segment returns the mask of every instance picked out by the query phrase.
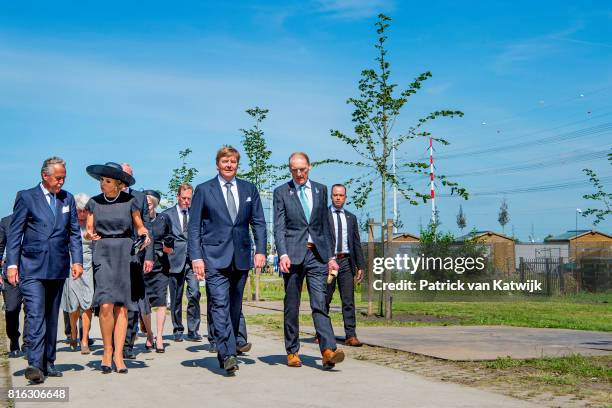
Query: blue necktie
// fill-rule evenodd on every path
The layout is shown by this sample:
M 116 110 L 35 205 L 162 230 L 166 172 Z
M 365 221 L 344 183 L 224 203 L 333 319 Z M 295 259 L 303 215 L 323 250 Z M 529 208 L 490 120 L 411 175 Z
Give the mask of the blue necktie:
M 299 188 L 300 192 L 299 193 L 299 198 L 307 221 L 309 224 L 310 216 L 310 209 L 308 201 L 305 192 L 306 186 L 302 184 Z
M 54 216 L 55 218 L 56 214 L 56 198 L 54 194 L 50 193 L 48 193 L 49 201 L 49 205 Z

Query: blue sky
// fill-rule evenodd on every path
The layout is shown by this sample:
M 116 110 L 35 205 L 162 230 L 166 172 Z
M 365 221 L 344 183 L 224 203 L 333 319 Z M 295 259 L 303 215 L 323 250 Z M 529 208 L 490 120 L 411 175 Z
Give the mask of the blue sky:
M 470 228 L 501 230 L 496 218 L 502 198 L 507 200 L 511 219 L 504 232 L 526 240 L 533 229 L 536 239 L 575 228 L 575 209 L 590 206 L 581 196 L 592 191 L 581 168 L 591 167 L 602 177 L 612 177 L 612 166 L 600 155 L 612 147 L 612 6 L 608 1 L 474 2 L 414 2 L 375 0 L 322 0 L 286 2 L 146 2 L 41 2 L 0 2 L 0 137 L 2 141 L 0 168 L 4 184 L 0 212 L 9 214 L 15 192 L 38 182 L 40 165 L 46 156 L 58 155 L 68 160 L 68 179 L 65 188 L 72 192 L 98 193 L 98 184 L 83 171 L 88 164 L 127 161 L 134 165 L 137 187 L 165 189 L 172 169 L 178 165 L 177 152 L 189 146 L 194 152 L 189 163 L 200 170 L 198 183 L 214 175 L 214 152 L 223 143 L 240 145 L 240 129 L 252 125 L 243 110 L 257 105 L 271 110 L 263 126 L 275 161 L 284 162 L 291 151 L 304 149 L 314 158 L 354 158 L 354 154 L 329 134 L 331 128 L 351 133 L 351 109 L 344 101 L 356 94 L 360 70 L 374 66 L 375 15 L 381 11 L 393 17 L 388 44 L 393 80 L 402 87 L 424 70 L 434 73 L 420 92 L 409 100 L 396 127 L 398 134 L 430 111 L 449 108 L 465 111 L 465 117 L 440 121 L 427 128 L 452 144 L 437 149 L 437 172 L 452 175 L 473 193 L 495 193 L 475 196 L 468 201 L 442 196 L 438 200 L 443 228 L 456 232 L 455 216 L 462 203 Z M 414 232 L 431 217 L 429 204 L 414 207 L 399 199 L 400 214 L 406 230 Z M 315 169 L 310 177 L 329 184 L 346 179 L 347 170 L 331 167 Z M 406 144 L 397 154 L 400 161 L 424 156 L 426 140 Z M 581 182 L 585 183 L 568 188 L 516 193 L 518 188 Z M 378 217 L 380 192 L 377 188 L 362 213 Z M 428 193 L 428 178 L 414 178 L 414 189 Z M 590 228 L 592 220 L 579 218 L 579 228 Z M 612 219 L 597 228 L 612 233 Z

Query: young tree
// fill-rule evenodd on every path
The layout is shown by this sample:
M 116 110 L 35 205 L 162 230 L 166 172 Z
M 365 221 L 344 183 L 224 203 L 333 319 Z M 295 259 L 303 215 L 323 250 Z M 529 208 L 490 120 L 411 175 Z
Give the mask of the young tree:
M 502 202 L 499 213 L 498 217 L 498 221 L 502 227 L 503 231 L 504 233 L 505 231 L 505 225 L 509 222 L 510 218 L 509 216 L 507 203 L 505 199 Z
M 396 186 L 401 195 L 413 205 L 417 205 L 419 201 L 426 202 L 431 196 L 418 192 L 406 181 L 405 174 L 427 174 L 429 166 L 428 162 L 410 162 L 399 165 L 401 171 L 394 174 L 390 164 L 392 151 L 401 149 L 405 142 L 416 139 L 428 138 L 432 135 L 423 128 L 427 123 L 440 117 L 464 116 L 459 110 L 439 110 L 419 119 L 415 125 L 410 127 L 403 132 L 394 132 L 394 127 L 402 109 L 410 97 L 420 89 L 424 81 L 432 76 L 430 72 L 425 72 L 420 75 L 404 90 L 397 94 L 396 89 L 397 85 L 390 81 L 390 67 L 385 46 L 390 18 L 380 13 L 376 24 L 378 37 L 375 47 L 378 51 L 377 69 L 366 69 L 362 71 L 358 86 L 360 96 L 348 99 L 347 103 L 354 107 L 352 118 L 354 124 L 354 135 L 350 136 L 338 130 L 331 130 L 331 136 L 339 139 L 348 145 L 361 157 L 360 161 L 328 160 L 326 162 L 358 167 L 366 173 L 348 180 L 347 184 L 355 183 L 357 187 L 353 189 L 352 198 L 356 207 L 361 208 L 365 205 L 369 195 L 373 190 L 375 182 L 380 182 L 381 192 L 380 202 L 381 242 L 384 242 L 384 235 L 386 220 L 386 191 L 389 186 Z M 450 181 L 444 176 L 437 176 L 442 185 L 450 187 L 452 193 L 457 193 L 467 200 L 468 192 L 456 183 Z M 448 146 L 448 141 L 441 138 L 432 138 L 437 142 Z
M 186 150 L 179 151 L 179 159 L 181 162 L 181 167 L 173 169 L 171 177 L 168 184 L 168 191 L 162 194 L 167 201 L 169 207 L 175 204 L 175 200 L 178 189 L 179 186 L 184 183 L 191 183 L 199 171 L 193 167 L 188 167 L 187 162 L 187 158 L 193 151 L 189 148 L 184 149 Z
M 243 178 L 251 182 L 261 191 L 266 189 L 270 183 L 276 181 L 275 174 L 277 167 L 269 163 L 272 151 L 268 150 L 263 131 L 260 126 L 270 110 L 257 107 L 246 109 L 246 113 L 252 117 L 255 121 L 254 125 L 249 129 L 239 129 L 243 133 L 242 144 L 248 163 L 248 168 L 238 173 L 239 177 Z
M 463 230 L 466 226 L 467 224 L 465 215 L 462 208 L 462 205 L 460 205 L 459 214 L 458 212 L 456 220 L 457 224 L 457 225 L 460 229 L 463 236 Z
M 585 168 L 583 171 L 589 178 L 596 190 L 594 194 L 583 195 L 583 199 L 598 201 L 602 204 L 603 208 L 589 208 L 582 213 L 583 218 L 593 214 L 595 218 L 593 224 L 596 225 L 605 220 L 606 217 L 612 214 L 611 206 L 612 198 L 612 194 L 606 192 L 600 180 L 594 171 Z M 612 153 L 608 153 L 608 159 L 612 165 Z

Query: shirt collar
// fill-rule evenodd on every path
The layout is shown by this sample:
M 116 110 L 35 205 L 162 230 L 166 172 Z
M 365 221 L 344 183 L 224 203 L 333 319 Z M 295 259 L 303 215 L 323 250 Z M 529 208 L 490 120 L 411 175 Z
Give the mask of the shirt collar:
M 178 212 L 178 213 L 182 215 L 183 210 L 185 210 L 189 211 L 189 208 L 184 209 L 180 207 L 178 203 L 176 204 L 176 208 Z
M 218 179 L 222 187 L 224 187 L 227 182 L 222 176 L 218 174 Z M 229 182 L 233 185 L 231 186 L 236 186 L 236 177 L 233 177 L 231 181 Z
M 51 193 L 46 189 L 42 183 L 41 181 L 40 186 L 41 190 L 42 189 L 43 194 L 45 197 L 49 194 L 53 194 Z
M 340 208 L 341 209 L 336 208 L 332 203 L 329 207 L 332 212 L 339 211 L 342 213 L 344 213 L 345 212 L 344 207 Z
M 306 183 L 302 184 L 308 189 L 311 189 L 311 184 L 309 179 L 307 179 Z M 297 189 L 300 189 L 301 185 L 297 184 L 294 179 L 293 181 L 294 183 L 295 184 Z

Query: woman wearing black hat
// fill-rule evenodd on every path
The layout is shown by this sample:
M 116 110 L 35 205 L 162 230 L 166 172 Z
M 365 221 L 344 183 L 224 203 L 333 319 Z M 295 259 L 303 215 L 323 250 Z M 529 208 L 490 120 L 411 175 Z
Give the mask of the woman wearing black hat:
M 140 250 L 150 243 L 147 230 L 143 223 L 140 211 L 132 196 L 121 190 L 136 183 L 132 176 L 122 170 L 120 164 L 109 162 L 104 165 L 87 166 L 87 173 L 100 181 L 101 194 L 90 199 L 86 207 L 89 212 L 87 220 L 87 238 L 94 241 L 92 258 L 94 271 L 94 292 L 93 305 L 99 307 L 99 317 L 104 347 L 101 369 L 104 374 L 110 373 L 113 359 L 118 373 L 128 373 L 123 358 L 123 347 L 116 347 L 113 351 L 113 344 L 123 345 L 126 335 L 128 310 L 138 310 L 138 300 L 144 298 L 142 273 L 136 274 L 131 272 L 130 263 L 132 259 L 133 231 L 144 237 Z
M 151 190 L 145 190 L 148 204 L 152 239 L 154 247 L 155 258 L 153 270 L 149 273 L 145 275 L 145 287 L 147 296 L 150 302 L 151 308 L 156 308 L 156 329 L 157 335 L 155 341 L 153 338 L 152 330 L 148 330 L 146 348 L 152 347 L 154 341 L 156 353 L 164 353 L 163 335 L 163 331 L 166 315 L 166 303 L 169 280 L 169 265 L 168 254 L 173 252 L 174 240 L 171 233 L 172 229 L 171 222 L 167 215 L 156 213 L 155 209 L 159 204 L 161 197 L 157 191 Z M 145 326 L 151 327 L 151 314 L 147 314 L 143 316 L 145 322 Z

